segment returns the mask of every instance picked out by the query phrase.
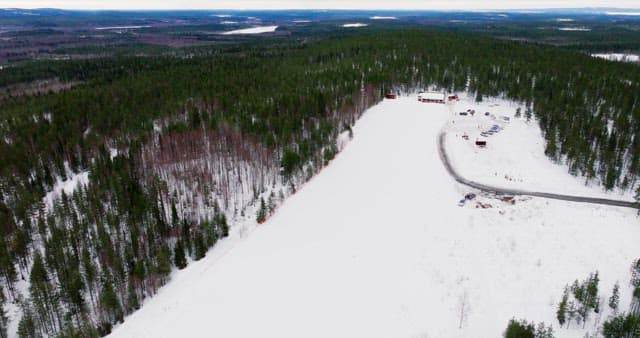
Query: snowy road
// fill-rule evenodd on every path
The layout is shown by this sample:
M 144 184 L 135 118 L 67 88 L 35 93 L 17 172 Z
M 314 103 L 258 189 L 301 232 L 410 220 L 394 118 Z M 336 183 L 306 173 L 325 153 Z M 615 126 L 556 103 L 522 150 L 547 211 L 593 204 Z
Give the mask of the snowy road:
M 520 195 L 547 198 L 566 201 L 575 202 L 596 204 L 631 208 L 638 209 L 640 206 L 637 202 L 633 202 L 601 198 L 579 196 L 540 192 L 516 189 L 510 189 L 484 184 L 467 179 L 458 174 L 448 158 L 446 151 L 446 133 L 443 129 L 438 136 L 438 147 L 440 158 L 448 173 L 458 182 L 465 185 L 482 191 L 496 194 L 511 195 Z

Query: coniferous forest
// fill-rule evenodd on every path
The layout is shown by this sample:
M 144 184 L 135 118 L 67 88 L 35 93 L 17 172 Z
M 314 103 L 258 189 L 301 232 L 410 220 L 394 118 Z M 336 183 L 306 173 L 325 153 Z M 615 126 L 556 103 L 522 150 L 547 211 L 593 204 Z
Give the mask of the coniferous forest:
M 608 189 L 636 190 L 640 173 L 640 66 L 606 61 L 577 52 L 554 47 L 423 29 L 402 30 L 395 29 L 310 39 L 276 39 L 248 45 L 203 48 L 181 56 L 112 57 L 50 62 L 27 62 L 0 72 L 0 86 L 50 77 L 75 84 L 70 89 L 20 96 L 8 90 L 0 96 L 0 279 L 6 297 L 1 303 L 17 302 L 24 313 L 17 330 L 21 337 L 98 337 L 106 334 L 168 281 L 171 272 L 203 257 L 217 241 L 227 236 L 233 219 L 250 214 L 262 222 L 283 199 L 330 161 L 337 151 L 336 137 L 349 130 L 363 111 L 379 101 L 390 90 L 406 92 L 429 87 L 454 92 L 470 92 L 478 101 L 488 97 L 502 97 L 525 103 L 524 115 L 538 122 L 546 140 L 546 155 L 556 162 L 568 163 L 571 173 Z M 84 175 L 88 178 L 71 193 L 48 198 L 56 183 Z M 6 317 L 1 316 L 0 337 L 6 336 Z

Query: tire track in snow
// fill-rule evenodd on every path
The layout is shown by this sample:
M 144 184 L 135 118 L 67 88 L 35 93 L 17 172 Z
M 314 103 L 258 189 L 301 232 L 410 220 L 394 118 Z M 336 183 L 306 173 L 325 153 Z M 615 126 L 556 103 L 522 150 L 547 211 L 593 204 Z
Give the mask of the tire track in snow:
M 546 198 L 567 201 L 583 203 L 587 203 L 640 209 L 640 204 L 637 202 L 580 196 L 559 194 L 515 189 L 501 188 L 473 181 L 460 176 L 451 163 L 445 149 L 445 142 L 446 132 L 442 129 L 438 135 L 437 144 L 440 158 L 448 173 L 459 183 L 482 191 L 499 195 L 510 195 L 529 196 Z

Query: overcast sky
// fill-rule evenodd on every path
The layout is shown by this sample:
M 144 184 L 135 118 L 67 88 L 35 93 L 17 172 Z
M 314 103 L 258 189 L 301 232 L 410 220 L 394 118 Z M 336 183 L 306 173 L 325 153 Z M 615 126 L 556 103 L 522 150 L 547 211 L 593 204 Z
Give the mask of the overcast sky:
M 54 8 L 77 9 L 434 9 L 438 10 L 449 9 L 461 10 L 466 9 L 525 9 L 558 8 L 605 7 L 628 8 L 640 8 L 640 0 L 495 0 L 489 1 L 475 0 L 393 0 L 379 1 L 365 0 L 164 0 L 160 1 L 156 0 L 0 0 L 0 8 Z

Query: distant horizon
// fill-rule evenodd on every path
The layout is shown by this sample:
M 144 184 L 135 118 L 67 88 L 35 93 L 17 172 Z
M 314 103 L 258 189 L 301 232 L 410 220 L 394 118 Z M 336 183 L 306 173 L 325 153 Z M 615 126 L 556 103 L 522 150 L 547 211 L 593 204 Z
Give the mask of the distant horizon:
M 503 11 L 536 13 L 548 11 L 569 11 L 582 10 L 586 11 L 590 10 L 599 11 L 622 10 L 640 11 L 640 6 L 636 7 L 571 7 L 555 8 L 551 7 L 539 8 L 470 8 L 466 9 L 456 8 L 404 8 L 400 9 L 384 8 L 371 8 L 367 9 L 359 8 L 264 8 L 132 8 L 74 8 L 52 7 L 0 7 L 0 10 L 27 10 L 31 11 L 46 10 L 77 11 L 228 11 L 232 12 L 253 11 L 340 11 L 363 12 L 409 12 L 413 11 L 430 12 L 499 12 Z M 640 15 L 640 13 L 631 12 L 629 13 L 620 12 L 615 14 L 626 15 Z
M 389 2 L 373 2 L 366 0 L 219 0 L 167 0 L 160 2 L 149 0 L 113 0 L 108 2 L 93 0 L 0 0 L 0 9 L 40 10 L 45 9 L 74 10 L 111 10 L 115 11 L 160 10 L 174 11 L 189 10 L 215 11 L 286 10 L 325 10 L 378 11 L 508 11 L 547 10 L 601 10 L 605 9 L 632 10 L 640 10 L 640 3 L 636 0 L 505 0 L 482 1 L 462 0 L 400 0 L 394 1 L 391 6 Z

